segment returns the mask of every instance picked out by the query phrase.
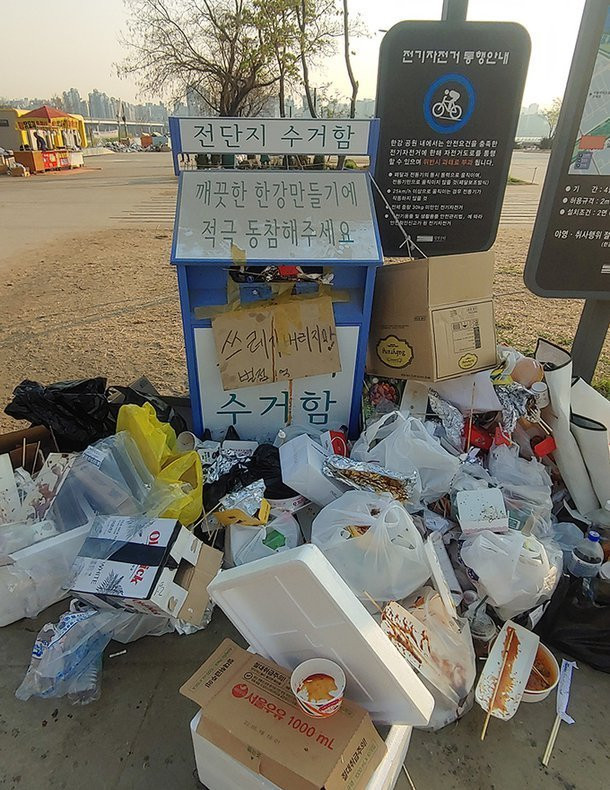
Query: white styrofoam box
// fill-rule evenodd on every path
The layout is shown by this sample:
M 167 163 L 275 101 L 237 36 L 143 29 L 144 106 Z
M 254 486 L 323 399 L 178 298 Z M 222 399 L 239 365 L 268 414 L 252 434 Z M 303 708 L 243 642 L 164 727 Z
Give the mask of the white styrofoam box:
M 346 696 L 368 710 L 374 722 L 386 724 L 426 725 L 433 710 L 433 698 L 379 626 L 317 547 L 305 545 L 222 572 L 207 586 L 210 597 L 226 614 L 254 651 L 291 670 L 308 658 L 325 658 L 336 661 L 344 670 L 347 678 Z
M 201 783 L 210 790 L 283 790 L 265 778 L 252 771 L 197 733 L 197 729 L 202 713 L 201 709 L 190 722 L 190 727 L 198 776 Z M 386 740 L 387 754 L 369 781 L 366 790 L 393 790 L 408 751 L 412 730 L 411 726 L 395 725 L 390 727 Z

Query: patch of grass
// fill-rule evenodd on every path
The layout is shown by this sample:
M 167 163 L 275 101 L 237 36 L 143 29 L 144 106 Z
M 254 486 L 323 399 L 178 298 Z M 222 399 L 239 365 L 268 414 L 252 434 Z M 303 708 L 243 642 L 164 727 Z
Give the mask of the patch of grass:
M 593 384 L 594 388 L 608 399 L 610 399 L 610 379 L 606 378 L 598 378 L 593 380 Z
M 509 175 L 507 182 L 508 185 L 531 185 L 532 182 L 525 181 L 523 180 Z

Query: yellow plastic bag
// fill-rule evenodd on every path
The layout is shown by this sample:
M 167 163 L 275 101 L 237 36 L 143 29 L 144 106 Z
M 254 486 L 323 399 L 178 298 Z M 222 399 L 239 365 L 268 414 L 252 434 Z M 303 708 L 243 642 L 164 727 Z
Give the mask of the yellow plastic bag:
M 134 404 L 125 404 L 119 409 L 116 432 L 128 431 L 135 441 L 146 465 L 150 472 L 156 477 L 164 466 L 171 460 L 176 440 L 176 433 L 169 423 L 160 422 L 157 417 L 153 406 L 149 403 L 144 403 L 142 407 Z
M 200 457 L 196 451 L 191 451 L 179 456 L 165 466 L 157 476 L 156 480 L 159 485 L 167 484 L 176 489 L 174 501 L 161 513 L 161 517 L 178 519 L 183 525 L 187 526 L 193 523 L 201 516 L 203 509 L 203 475 Z

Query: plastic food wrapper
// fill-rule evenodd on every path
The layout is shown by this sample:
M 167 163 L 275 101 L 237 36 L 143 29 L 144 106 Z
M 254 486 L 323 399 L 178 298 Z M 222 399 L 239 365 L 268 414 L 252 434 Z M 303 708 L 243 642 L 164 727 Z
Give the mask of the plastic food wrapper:
M 459 460 L 444 449 L 437 440 L 430 435 L 425 426 L 419 419 L 412 417 L 405 417 L 398 411 L 381 418 L 363 433 L 352 449 L 351 458 L 355 460 L 380 463 L 384 467 L 410 476 L 415 470 L 421 478 L 421 498 L 424 503 L 433 502 L 446 494 L 449 490 L 452 481 L 459 468 Z
M 508 620 L 537 606 L 550 598 L 560 579 L 563 566 L 562 550 L 552 541 L 547 539 L 544 543 L 533 536 L 526 536 L 519 532 L 511 530 L 505 534 L 497 534 L 487 531 L 466 539 L 461 548 L 461 559 L 470 570 L 476 588 L 481 596 L 486 594 L 501 620 Z
M 101 673 L 102 653 L 112 636 L 113 631 L 125 620 L 125 612 L 108 612 L 75 605 L 72 610 L 62 615 L 57 624 L 47 623 L 40 631 L 34 644 L 30 665 L 24 678 L 16 693 L 17 699 L 28 700 L 32 695 L 46 699 L 66 696 L 74 704 L 86 704 L 99 698 L 101 691 Z
M 340 481 L 351 488 L 379 493 L 387 493 L 399 501 L 412 503 L 416 501 L 419 479 L 415 470 L 408 475 L 404 475 L 383 468 L 380 464 L 355 461 L 340 455 L 330 455 L 323 464 L 323 471 L 326 476 Z
M 232 524 L 227 527 L 225 542 L 225 567 L 232 567 L 273 555 L 279 552 L 294 548 L 302 544 L 303 540 L 299 524 L 294 517 L 286 513 L 263 526 L 244 526 L 237 524 Z
M 34 425 L 44 425 L 52 431 L 61 451 L 79 451 L 98 440 L 113 433 L 114 425 L 105 393 L 106 389 L 106 379 L 101 377 L 88 379 L 54 383 L 48 386 L 29 380 L 24 380 L 14 389 L 12 402 L 5 407 L 5 413 L 19 420 L 27 420 Z
M 419 677 L 435 699 L 434 709 L 428 725 L 423 729 L 435 731 L 458 719 L 471 709 L 473 704 L 473 691 L 476 674 L 476 662 L 468 621 L 462 618 L 449 616 L 439 594 L 430 587 L 426 587 L 417 596 L 399 604 L 391 602 L 383 610 L 381 626 L 399 651 L 417 672 Z
M 444 400 L 435 391 L 431 389 L 428 396 L 431 409 L 439 417 L 444 428 L 448 439 L 455 448 L 461 450 L 463 443 L 463 437 L 465 418 L 458 408 Z
M 404 598 L 420 587 L 431 575 L 424 551 L 422 539 L 410 516 L 402 505 L 388 494 L 377 494 L 361 491 L 349 491 L 321 510 L 313 522 L 311 542 L 317 545 L 359 598 L 368 602 L 367 593 L 379 602 Z

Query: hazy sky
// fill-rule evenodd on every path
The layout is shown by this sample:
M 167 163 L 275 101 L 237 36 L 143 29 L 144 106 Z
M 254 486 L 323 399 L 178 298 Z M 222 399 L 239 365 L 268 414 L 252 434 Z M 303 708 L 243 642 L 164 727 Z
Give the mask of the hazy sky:
M 129 101 L 140 99 L 135 84 L 117 78 L 112 64 L 122 58 L 123 51 L 117 37 L 125 22 L 126 14 L 122 0 L 63 0 L 57 7 L 47 0 L 29 0 L 25 3 L 3 4 L 2 13 L 3 34 L 0 49 L 0 94 L 9 97 L 46 97 L 74 86 L 85 96 L 93 87 Z M 515 21 L 525 26 L 532 38 L 532 52 L 524 98 L 525 105 L 536 101 L 543 105 L 563 93 L 585 0 L 470 0 L 468 19 Z M 373 98 L 375 93 L 378 49 L 382 35 L 379 31 L 405 19 L 439 19 L 443 0 L 350 0 L 350 11 L 361 14 L 372 33 L 371 39 L 354 41 L 354 67 L 360 83 L 360 98 Z M 318 83 L 329 82 L 331 74 L 339 92 L 348 94 L 348 83 L 342 61 L 339 57 L 326 72 L 316 72 Z

